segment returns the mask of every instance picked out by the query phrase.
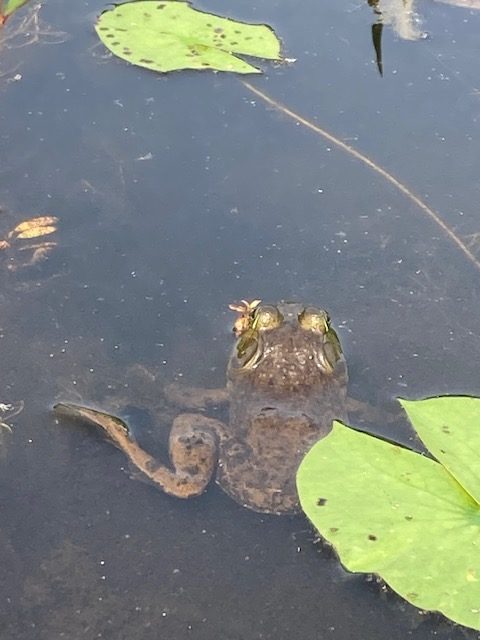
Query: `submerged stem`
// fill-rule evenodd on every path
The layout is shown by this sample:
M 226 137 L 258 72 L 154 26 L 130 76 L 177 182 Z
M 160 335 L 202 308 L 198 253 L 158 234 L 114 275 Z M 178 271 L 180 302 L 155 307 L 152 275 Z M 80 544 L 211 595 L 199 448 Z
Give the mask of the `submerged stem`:
M 319 126 L 295 112 L 246 81 L 242 80 L 242 84 L 250 91 L 274 108 L 330 142 L 367 166 L 385 179 L 417 206 L 440 228 L 447 238 L 452 241 L 475 267 L 480 270 L 480 262 L 469 248 L 455 232 L 440 216 L 435 210 L 430 207 L 418 196 L 390 173 L 364 154 L 354 148 Z

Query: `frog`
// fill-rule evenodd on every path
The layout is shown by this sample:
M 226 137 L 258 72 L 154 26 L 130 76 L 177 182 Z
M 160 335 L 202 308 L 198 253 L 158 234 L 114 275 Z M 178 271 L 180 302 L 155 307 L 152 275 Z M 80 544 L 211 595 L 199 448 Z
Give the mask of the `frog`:
M 134 468 L 166 494 L 185 499 L 201 495 L 214 479 L 223 491 L 241 505 L 259 513 L 281 515 L 293 514 L 301 511 L 296 486 L 296 472 L 302 459 L 313 444 L 328 434 L 335 419 L 343 421 L 347 420 L 347 365 L 338 336 L 332 325 L 328 312 L 321 308 L 293 302 L 265 304 L 256 299 L 252 304 L 242 300 L 242 305 L 232 307 L 240 313 L 234 325 L 235 341 L 226 370 L 227 386 L 222 389 L 170 389 L 170 396 L 175 396 L 179 404 L 196 407 L 196 412 L 180 412 L 173 420 L 169 438 L 170 465 L 162 464 L 141 447 L 128 425 L 116 416 L 85 406 L 62 402 L 53 407 L 57 415 L 84 420 L 100 428 L 107 438 L 125 454 Z M 200 411 L 209 403 L 217 405 L 228 403 L 228 420 L 224 421 Z

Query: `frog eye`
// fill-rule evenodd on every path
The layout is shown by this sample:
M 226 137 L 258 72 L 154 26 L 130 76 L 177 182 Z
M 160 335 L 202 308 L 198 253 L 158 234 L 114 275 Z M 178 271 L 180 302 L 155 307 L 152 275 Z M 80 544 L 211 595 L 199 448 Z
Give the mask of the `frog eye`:
M 257 363 L 262 354 L 260 334 L 253 329 L 249 329 L 238 340 L 236 348 L 237 356 L 242 368 L 251 368 Z
M 254 321 L 253 325 L 255 329 L 260 330 L 262 329 L 267 330 L 275 328 L 281 325 L 284 319 L 278 308 L 272 305 L 264 305 L 256 308 L 254 315 Z
M 330 368 L 333 371 L 338 361 L 341 357 L 343 352 L 340 341 L 334 329 L 330 328 L 326 334 L 325 333 L 322 355 L 324 365 L 327 370 Z
M 298 320 L 301 327 L 306 330 L 312 331 L 316 333 L 326 334 L 331 330 L 329 314 L 324 310 L 313 307 L 306 307 L 298 316 Z

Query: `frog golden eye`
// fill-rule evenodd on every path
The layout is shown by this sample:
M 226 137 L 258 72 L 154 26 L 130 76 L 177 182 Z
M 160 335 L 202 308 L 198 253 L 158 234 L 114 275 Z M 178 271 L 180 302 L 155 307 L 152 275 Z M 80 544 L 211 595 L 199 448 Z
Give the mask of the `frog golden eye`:
M 302 328 L 316 333 L 326 334 L 331 330 L 330 322 L 330 318 L 327 312 L 324 310 L 313 307 L 307 307 L 299 314 L 298 319 L 299 323 Z
M 281 325 L 283 321 L 283 317 L 279 310 L 274 305 L 265 305 L 257 308 L 254 313 L 254 320 L 253 325 L 256 330 L 266 330 L 275 328 Z
M 341 357 L 343 352 L 340 341 L 337 334 L 334 329 L 330 328 L 328 332 L 325 334 L 324 341 L 324 347 L 323 349 L 325 360 L 329 362 L 333 370 L 336 364 Z
M 239 339 L 236 346 L 237 357 L 242 368 L 246 369 L 254 367 L 262 355 L 262 345 L 261 336 L 258 331 L 251 328 L 244 333 Z

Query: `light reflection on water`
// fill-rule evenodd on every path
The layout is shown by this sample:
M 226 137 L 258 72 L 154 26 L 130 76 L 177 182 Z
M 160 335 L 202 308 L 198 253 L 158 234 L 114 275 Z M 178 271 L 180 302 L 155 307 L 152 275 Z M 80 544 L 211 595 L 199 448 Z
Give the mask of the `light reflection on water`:
M 399 394 L 407 396 L 457 391 L 476 392 L 477 315 L 477 272 L 416 207 L 370 170 L 257 101 L 234 77 L 185 73 L 161 78 L 102 56 L 84 14 L 104 8 L 95 2 L 73 6 L 52 2 L 44 8 L 43 19 L 70 36 L 63 44 L 32 46 L 10 51 L 3 64 L 20 63 L 21 80 L 2 85 L 0 199 L 7 222 L 47 213 L 61 217 L 58 251 L 39 267 L 20 273 L 1 272 L 3 401 L 25 399 L 25 411 L 16 418 L 1 469 L 3 523 L 0 541 L 5 578 L 0 593 L 3 638 L 226 638 L 357 637 L 359 628 L 369 638 L 462 638 L 465 633 L 434 617 L 423 617 L 375 583 L 343 573 L 330 551 L 312 543 L 315 536 L 302 518 L 261 517 L 235 505 L 215 487 L 197 501 L 179 502 L 128 478 L 121 455 L 84 428 L 57 426 L 48 409 L 58 398 L 95 403 L 115 410 L 128 404 L 148 445 L 162 451 L 174 409 L 163 406 L 161 387 L 175 379 L 213 387 L 221 385 L 231 341 L 228 303 L 238 298 L 299 299 L 327 306 L 346 346 L 353 395 L 382 406 Z M 229 8 L 238 18 L 271 21 L 284 39 L 287 55 L 299 59 L 292 67 L 271 68 L 255 85 L 368 154 L 424 198 L 464 238 L 477 232 L 478 99 L 472 65 L 480 19 L 476 13 L 433 3 L 420 7 L 429 40 L 405 42 L 383 29 L 384 77 L 378 75 L 369 30 L 374 17 L 368 5 L 278 4 L 266 1 Z M 131 375 L 137 364 L 156 372 L 151 386 Z M 406 441 L 409 431 L 404 423 L 395 434 L 378 424 L 375 430 Z M 225 10 L 213 0 L 202 9 Z

